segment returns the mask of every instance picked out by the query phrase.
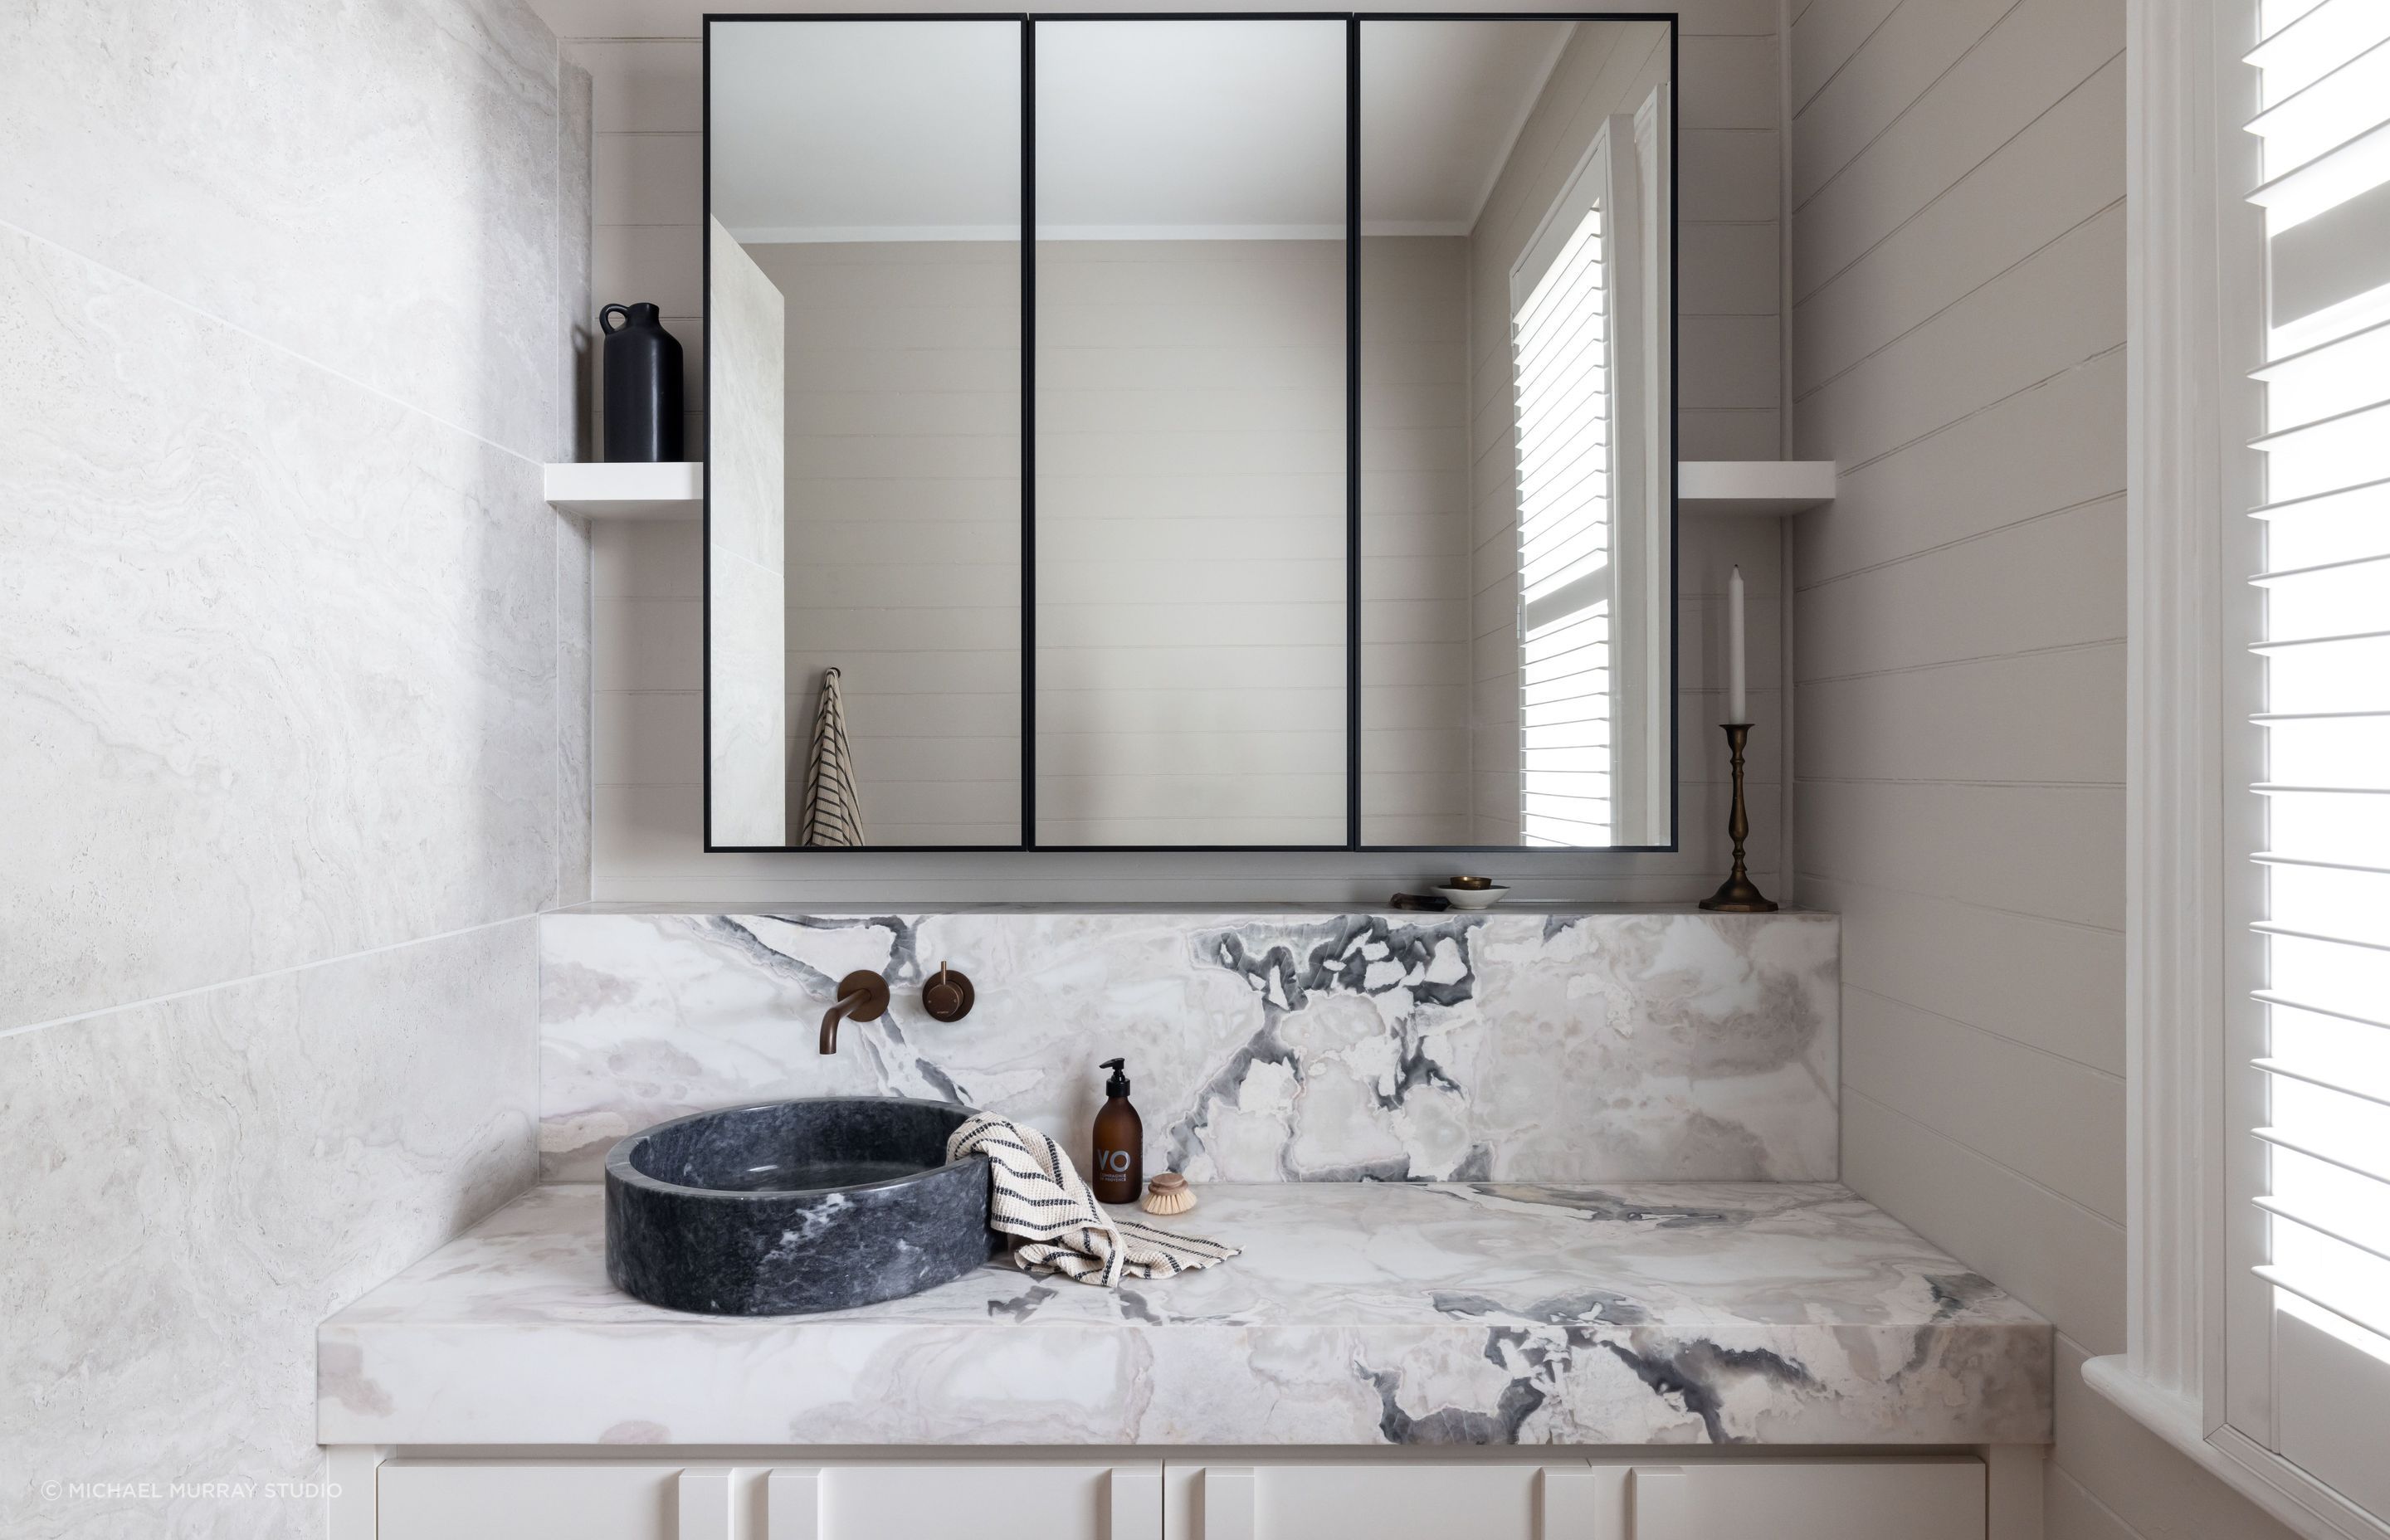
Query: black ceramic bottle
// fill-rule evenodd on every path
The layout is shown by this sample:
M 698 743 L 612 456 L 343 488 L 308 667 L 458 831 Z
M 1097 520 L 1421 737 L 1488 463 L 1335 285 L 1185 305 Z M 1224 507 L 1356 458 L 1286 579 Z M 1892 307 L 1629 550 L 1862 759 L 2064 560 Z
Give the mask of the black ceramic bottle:
M 655 303 L 607 304 L 599 314 L 606 339 L 603 351 L 603 452 L 607 462 L 675 462 L 683 459 L 683 356 L 680 343 L 662 327 Z M 618 314 L 623 318 L 620 327 L 610 324 Z
M 1141 1119 L 1127 1098 L 1131 1085 L 1124 1072 L 1124 1059 L 1115 1059 L 1101 1064 L 1112 1072 L 1106 1085 L 1107 1100 L 1094 1120 L 1092 1144 L 1095 1175 L 1090 1185 L 1097 1200 L 1109 1204 L 1135 1203 L 1143 1187 Z

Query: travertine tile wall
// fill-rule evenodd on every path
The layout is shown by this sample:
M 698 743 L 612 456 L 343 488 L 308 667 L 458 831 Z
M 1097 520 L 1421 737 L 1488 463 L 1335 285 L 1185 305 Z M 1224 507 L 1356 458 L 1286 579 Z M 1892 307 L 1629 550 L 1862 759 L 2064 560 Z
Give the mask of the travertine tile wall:
M 199 3 L 12 8 L 0 25 L 0 1534 L 320 1535 L 321 1495 L 177 1496 L 173 1484 L 304 1482 L 321 1475 L 313 1418 L 315 1324 L 532 1180 L 534 1158 L 535 914 L 585 885 L 586 545 L 541 501 L 540 463 L 571 451 L 586 282 L 585 83 L 536 18 L 512 0 L 419 0 L 335 11 Z
M 691 527 L 612 525 L 595 532 L 595 897 L 621 901 L 790 902 L 869 898 L 932 903 L 976 898 L 1374 899 L 1443 864 L 1431 857 L 1126 857 L 1096 856 L 719 855 L 701 851 L 700 551 Z M 1774 458 L 1781 452 L 1780 61 L 1778 0 L 1689 0 L 1680 42 L 1680 454 L 1690 458 Z M 688 348 L 692 404 L 701 412 L 700 201 L 701 116 L 699 0 L 538 0 L 572 59 L 595 78 L 598 300 L 654 299 Z M 1740 563 L 1750 588 L 1752 711 L 1759 725 L 1751 768 L 1753 873 L 1765 888 L 1781 888 L 1785 726 L 1779 707 L 1781 542 L 1774 520 L 1688 518 L 1679 558 L 1682 850 L 1667 856 L 1562 856 L 1511 874 L 1523 895 L 1685 900 L 1714 888 L 1725 866 L 1726 758 L 1715 723 L 1723 696 L 1724 597 L 1728 568 Z M 727 10 L 786 10 L 762 1 Z
M 2124 1039 L 2124 6 L 2115 0 L 1796 0 L 1792 42 L 1795 446 L 1843 467 L 1837 503 L 1801 519 L 1796 542 L 1801 892 L 1844 916 L 1844 1174 L 1859 1191 L 2027 1301 L 2059 1325 L 2058 1446 L 2047 1490 L 2052 1540 L 2280 1536 L 2281 1529 L 2084 1386 L 2082 1358 L 2124 1349 L 2126 1297 Z

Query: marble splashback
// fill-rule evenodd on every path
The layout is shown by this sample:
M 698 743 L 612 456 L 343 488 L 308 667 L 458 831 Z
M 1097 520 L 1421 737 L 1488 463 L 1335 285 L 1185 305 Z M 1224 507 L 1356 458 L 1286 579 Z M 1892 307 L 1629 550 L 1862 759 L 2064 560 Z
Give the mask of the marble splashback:
M 1084 1160 L 1088 1125 L 1102 1098 L 1098 1059 L 1124 1055 L 1146 1132 L 1148 1169 L 1178 1169 L 1197 1181 L 1608 1181 L 1645 1178 L 1831 1180 L 1838 1159 L 1839 922 L 1829 915 L 1716 916 L 1690 910 L 1445 915 L 1295 912 L 1009 911 L 817 916 L 574 912 L 542 918 L 542 1176 L 548 1181 L 598 1180 L 606 1149 L 627 1133 L 689 1110 L 785 1097 L 875 1093 L 957 1100 L 1033 1123 Z M 836 1057 L 817 1055 L 815 1035 L 839 976 L 865 967 L 888 973 L 896 1001 L 881 1020 L 843 1027 Z M 920 1008 L 921 982 L 944 961 L 971 976 L 978 1004 L 962 1022 L 940 1024 Z

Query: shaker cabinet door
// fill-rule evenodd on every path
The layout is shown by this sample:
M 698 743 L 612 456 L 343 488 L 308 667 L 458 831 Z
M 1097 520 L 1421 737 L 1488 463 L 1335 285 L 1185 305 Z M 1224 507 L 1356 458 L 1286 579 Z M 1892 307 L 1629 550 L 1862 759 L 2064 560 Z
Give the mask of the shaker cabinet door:
M 1972 1457 L 1883 1459 L 1736 1461 L 1671 1467 L 1638 1463 L 1631 1468 L 1627 1507 L 1631 1540 L 1707 1540 L 1720 1535 L 1766 1534 L 1772 1540 L 1983 1540 L 1986 1528 L 1985 1466 Z
M 977 1540 L 1162 1540 L 1159 1465 L 975 1464 L 872 1464 L 774 1468 L 765 1478 L 765 1540 L 883 1540 L 895 1536 L 957 1535 Z
M 1577 1535 L 1578 1530 L 1544 1523 L 1546 1503 L 1565 1513 L 1590 1474 L 1581 1463 L 1548 1469 L 1526 1464 L 1288 1464 L 1168 1466 L 1164 1473 L 1165 1534 L 1169 1540 L 1317 1540 L 1330 1535 L 1369 1535 L 1374 1540 L 1538 1540 Z
M 804 1467 L 610 1461 L 400 1461 L 379 1467 L 374 1505 L 378 1540 L 871 1540 L 949 1534 L 978 1540 L 1162 1540 L 1161 1467 L 1157 1464 L 865 1463 Z
M 696 1534 L 679 1525 L 681 1464 L 633 1462 L 415 1461 L 396 1458 L 381 1463 L 375 1472 L 374 1505 L 379 1540 L 673 1540 L 676 1534 Z M 693 1483 L 689 1496 L 698 1501 L 710 1495 L 701 1483 Z
M 1677 1466 L 1614 1460 L 1481 1463 L 1166 1465 L 1163 1480 L 1166 1540 L 1316 1540 L 1322 1535 L 1366 1534 L 1379 1540 L 1715 1540 L 1762 1534 L 1772 1540 L 1985 1540 L 1985 1469 L 1975 1458 L 1721 1461 Z

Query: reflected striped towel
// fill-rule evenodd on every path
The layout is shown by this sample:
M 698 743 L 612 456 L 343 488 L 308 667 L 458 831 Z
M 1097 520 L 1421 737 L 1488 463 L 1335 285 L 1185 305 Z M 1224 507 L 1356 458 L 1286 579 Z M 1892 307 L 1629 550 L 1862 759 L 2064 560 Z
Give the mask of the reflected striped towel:
M 979 1113 L 951 1135 L 946 1150 L 950 1162 L 976 1153 L 987 1155 L 992 1166 L 991 1228 L 1024 1241 L 1012 1251 L 1017 1265 L 1038 1277 L 1059 1274 L 1093 1285 L 1114 1288 L 1125 1279 L 1149 1279 L 1204 1268 L 1240 1254 L 1238 1249 L 1112 1216 L 1099 1203 L 1055 1141 L 1034 1129 L 991 1113 Z
M 839 668 L 825 669 L 807 755 L 797 845 L 811 847 L 859 847 L 865 843 L 858 802 L 854 786 L 850 747 L 843 716 Z

